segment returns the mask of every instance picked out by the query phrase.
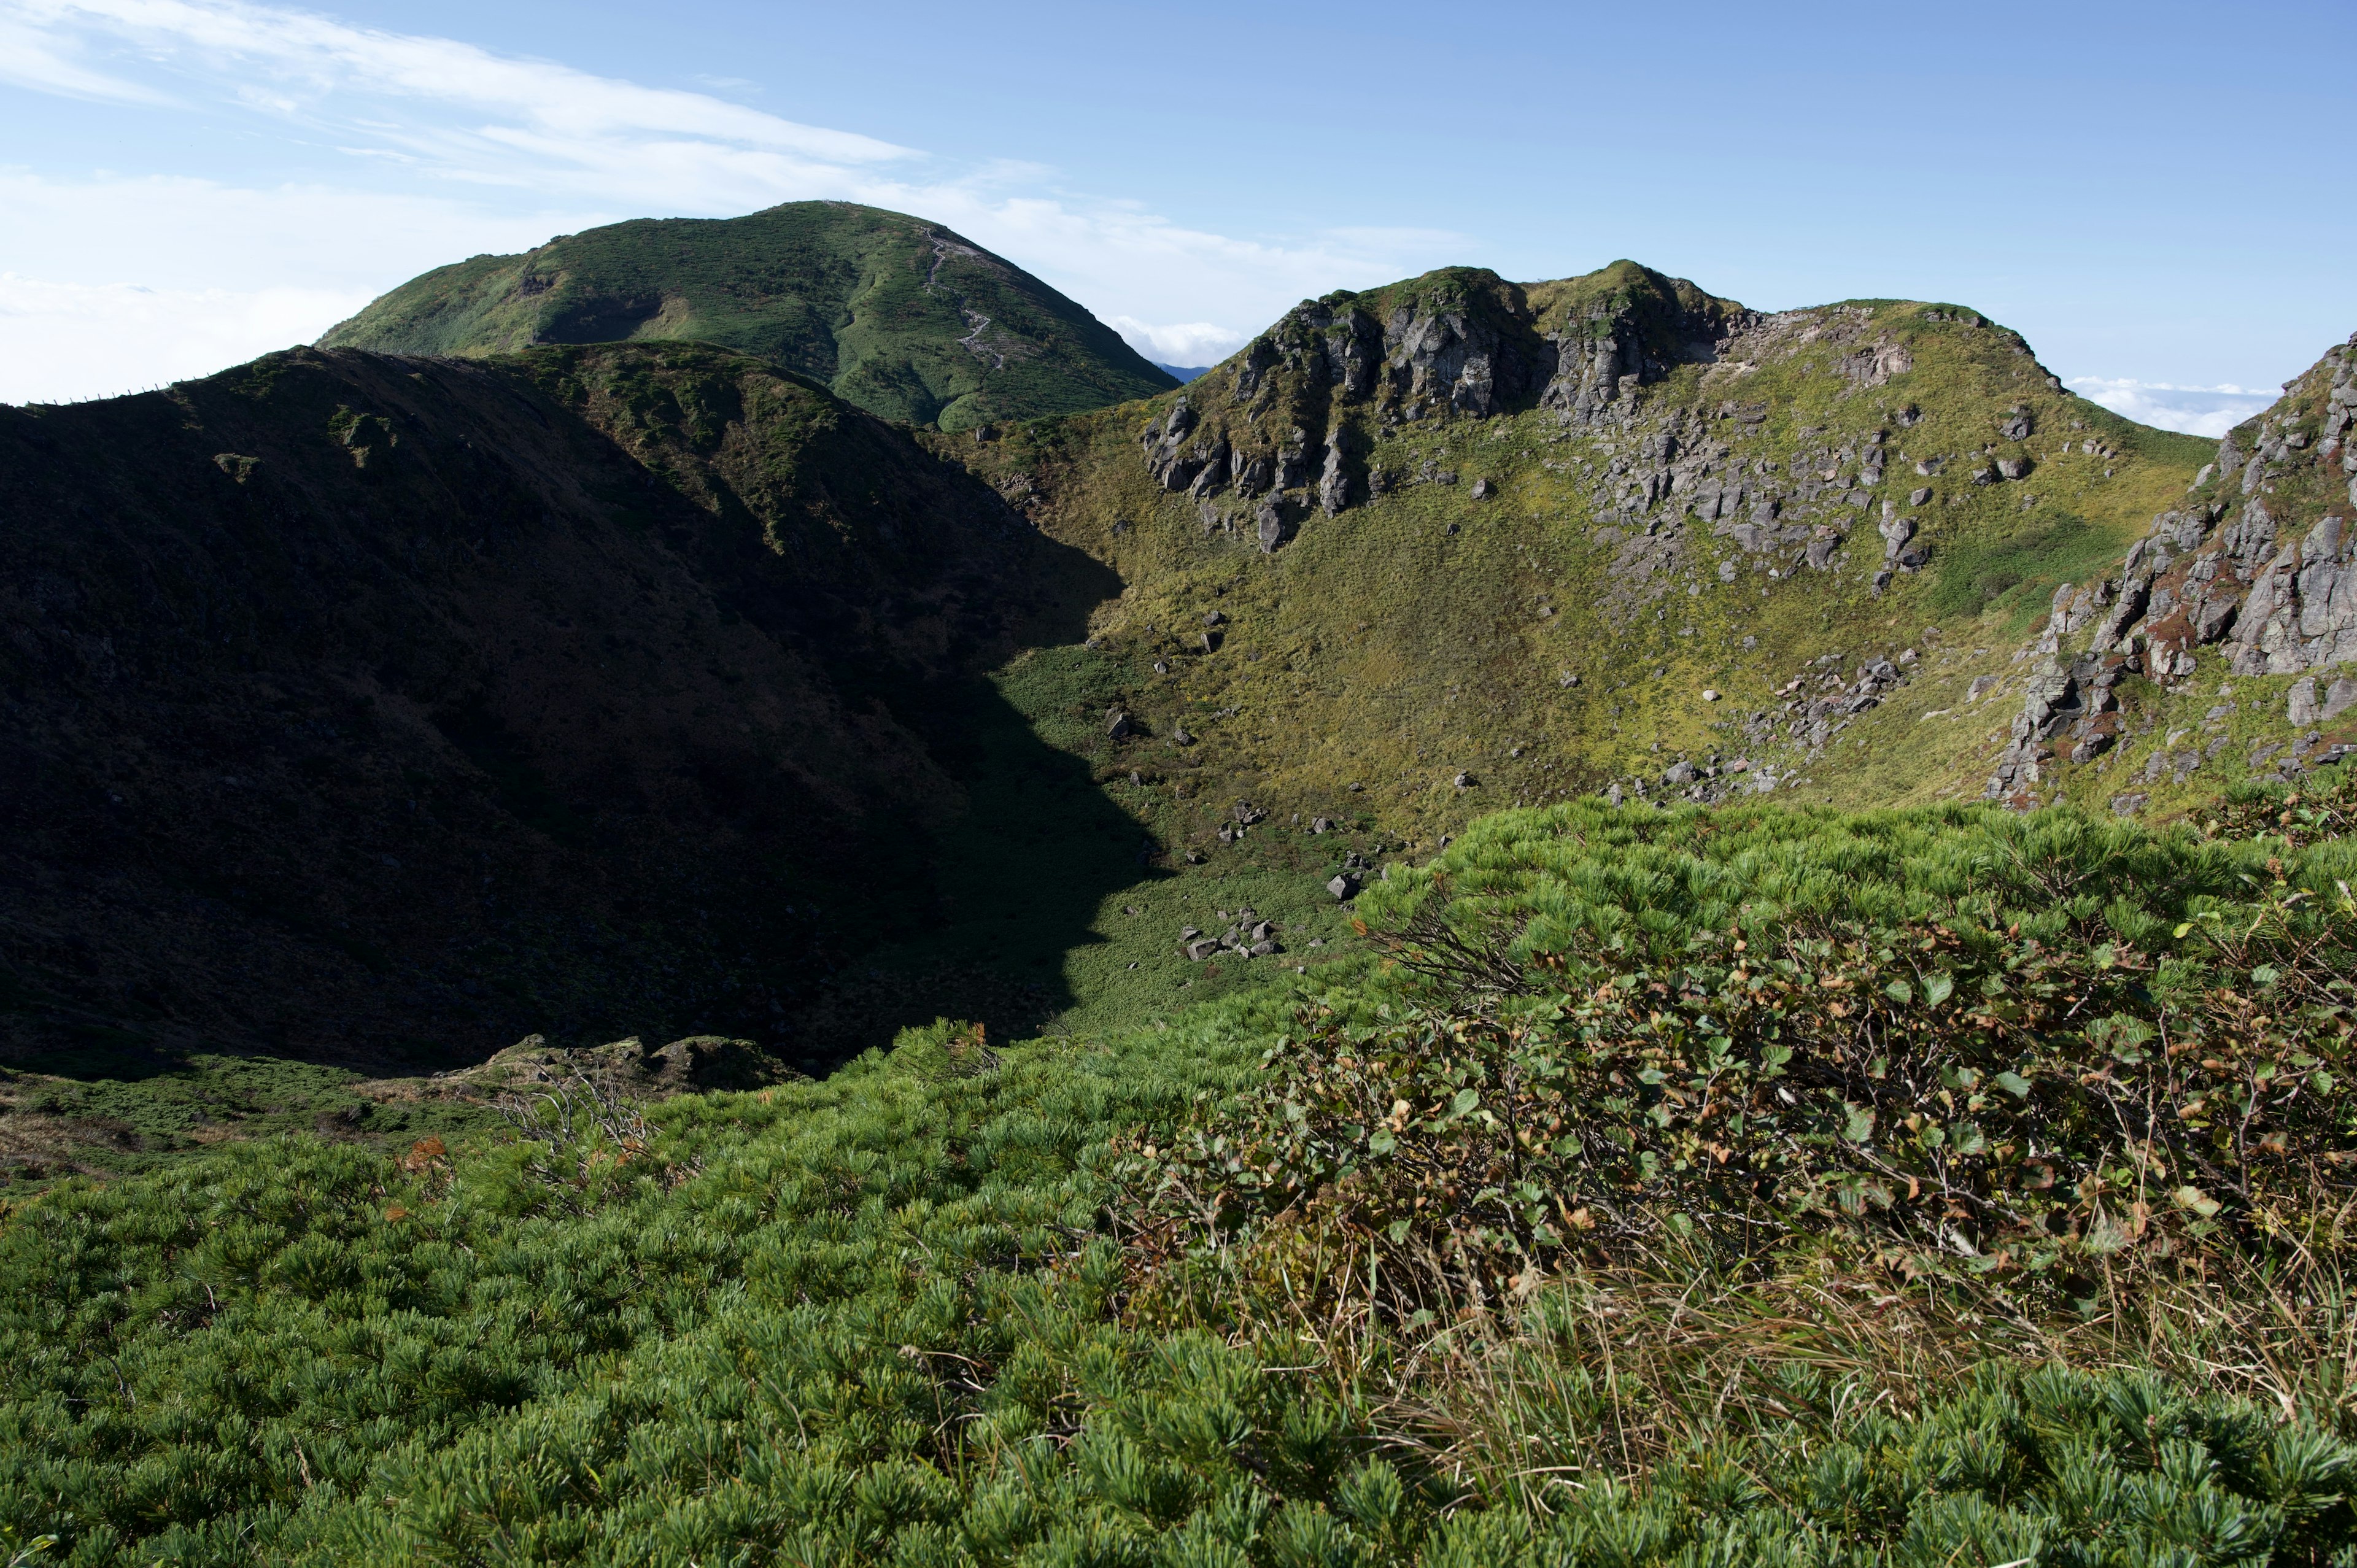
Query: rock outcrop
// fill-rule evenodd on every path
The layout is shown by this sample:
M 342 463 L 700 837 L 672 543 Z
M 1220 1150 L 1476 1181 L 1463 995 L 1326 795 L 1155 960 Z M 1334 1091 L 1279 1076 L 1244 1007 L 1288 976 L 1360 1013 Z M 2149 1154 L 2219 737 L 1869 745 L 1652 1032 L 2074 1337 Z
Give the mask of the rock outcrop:
M 2222 439 L 2214 461 L 2201 469 L 2184 504 L 2158 514 L 2110 578 L 2059 589 L 2041 636 L 2027 653 L 2037 660 L 2007 746 L 1986 789 L 1988 797 L 2029 806 L 2051 765 L 2091 761 L 2111 745 L 2116 727 L 2111 689 L 2127 672 L 2175 683 L 2197 672 L 2197 650 L 2216 646 L 2230 675 L 2247 677 L 2300 675 L 2357 662 L 2357 454 L 2350 442 L 2357 419 L 2357 333 L 2287 387 L 2281 403 Z M 2302 727 L 2339 714 L 2333 693 L 2357 700 L 2357 682 L 2320 673 L 2292 687 L 2284 717 Z M 2027 416 L 2013 416 L 1999 434 L 2028 435 Z
M 606 1093 L 636 1100 L 662 1099 L 683 1093 L 760 1088 L 800 1076 L 754 1041 L 715 1036 L 690 1036 L 651 1047 L 636 1036 L 597 1046 L 567 1047 L 533 1034 L 498 1052 L 478 1067 L 439 1075 L 430 1081 L 437 1090 L 465 1097 L 522 1095 L 586 1083 Z
M 1343 291 L 1297 306 L 1202 384 L 1200 403 L 1191 389 L 1139 433 L 1140 451 L 1156 483 L 1205 503 L 1207 530 L 1258 535 L 1265 549 L 1275 547 L 1256 501 L 1273 493 L 1297 492 L 1297 504 L 1329 516 L 1402 484 L 1454 482 L 1455 473 L 1385 474 L 1362 464 L 1373 434 L 1431 419 L 1480 418 L 1544 405 L 1571 423 L 1589 425 L 1627 413 L 1632 391 L 1684 363 L 1710 361 L 1727 335 L 1756 318 L 1688 285 L 1622 262 L 1589 278 L 1523 288 L 1481 269 L 1450 268 L 1363 295 Z M 1642 503 L 1650 507 L 1671 493 L 1673 444 L 1657 452 Z M 1727 515 L 1743 501 L 1739 485 L 1722 503 L 1716 489 L 1708 516 Z

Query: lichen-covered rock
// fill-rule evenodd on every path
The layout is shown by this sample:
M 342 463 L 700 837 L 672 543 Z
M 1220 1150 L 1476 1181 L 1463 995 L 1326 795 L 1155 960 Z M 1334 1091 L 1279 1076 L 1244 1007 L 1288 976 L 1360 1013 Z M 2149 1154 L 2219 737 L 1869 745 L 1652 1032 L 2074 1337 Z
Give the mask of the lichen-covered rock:
M 1347 467 L 1347 431 L 1339 426 L 1328 435 L 1325 457 L 1318 486 L 1318 505 L 1327 516 L 1336 515 L 1348 505 L 1351 492 L 1350 476 Z
M 2233 671 L 2238 675 L 2288 674 L 2357 660 L 2357 574 L 2349 556 L 2344 519 L 2328 513 L 2299 542 L 2285 543 L 2252 584 L 2237 618 L 2239 639 L 2230 649 Z
M 636 1036 L 596 1046 L 572 1047 L 551 1045 L 543 1035 L 532 1035 L 501 1050 L 478 1067 L 439 1076 L 436 1086 L 465 1095 L 529 1094 L 536 1088 L 586 1081 L 604 1090 L 634 1099 L 658 1099 L 686 1092 L 756 1089 L 799 1076 L 755 1042 L 716 1036 L 694 1036 L 651 1047 Z
M 1263 553 L 1273 553 L 1285 540 L 1286 529 L 1282 512 L 1274 500 L 1263 502 L 1256 513 L 1255 535 Z

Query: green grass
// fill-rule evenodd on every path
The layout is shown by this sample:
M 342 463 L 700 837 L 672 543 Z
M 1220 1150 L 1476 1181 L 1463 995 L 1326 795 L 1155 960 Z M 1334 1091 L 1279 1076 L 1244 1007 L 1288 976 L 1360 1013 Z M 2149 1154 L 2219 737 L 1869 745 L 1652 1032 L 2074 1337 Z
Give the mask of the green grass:
M 378 1147 L 404 1146 L 423 1137 L 454 1134 L 486 1123 L 488 1112 L 459 1102 L 366 1092 L 369 1076 L 352 1069 L 252 1053 L 160 1048 L 126 1031 L 85 1026 L 79 1047 L 21 1058 L 1 1071 L 0 1192 L 20 1193 L 68 1175 L 110 1177 L 156 1171 L 221 1142 L 306 1132 Z
M 1289 822 L 1260 822 L 1232 846 L 1203 834 L 1197 865 L 1187 861 L 1189 820 L 1164 780 L 1132 784 L 1128 763 L 1157 764 L 1105 736 L 1106 710 L 1118 704 L 1125 666 L 1095 650 L 1070 646 L 1027 650 L 931 729 L 938 748 L 952 749 L 965 790 L 961 813 L 925 847 L 930 907 L 918 929 L 877 945 L 842 991 L 867 1006 L 891 996 L 882 1017 L 904 1026 L 946 1010 L 985 1022 L 996 1037 L 1103 1030 L 1258 985 L 1273 972 L 1324 962 L 1356 945 L 1346 914 L 1325 886 L 1345 854 L 1379 842 L 1363 832 L 1316 835 Z M 1284 953 L 1256 960 L 1188 961 L 1179 935 L 1189 926 L 1217 937 L 1244 908 L 1282 927 Z
M 1366 1311 L 1349 1219 L 1304 1210 L 1203 1239 L 1178 1268 L 1148 1166 L 1196 1131 L 1251 1148 L 1250 1115 L 1331 1055 L 1303 1039 L 1322 1007 L 1373 1060 L 1436 1007 L 1465 1036 L 1500 1012 L 1493 983 L 1421 961 L 1441 928 L 1502 939 L 1523 1009 L 1585 997 L 1591 953 L 1615 968 L 1689 962 L 1726 919 L 1758 935 L 1846 921 L 1948 921 L 2000 973 L 2043 942 L 2085 954 L 2099 929 L 2211 963 L 2248 960 L 2203 941 L 2283 901 L 2242 876 L 2276 856 L 2294 891 L 2347 874 L 2345 844 L 2224 843 L 2051 814 L 2028 823 L 1981 811 L 1720 815 L 1634 811 L 1509 814 L 1466 836 L 1437 866 L 1367 900 L 1394 960 L 1189 1009 L 1155 1024 L 994 1048 L 972 1029 L 933 1026 L 821 1081 L 533 1122 L 399 1157 L 301 1135 L 237 1144 L 103 1186 L 68 1182 L 0 1223 L 0 1517 L 68 1563 L 423 1562 L 1821 1563 L 1983 1561 L 2324 1563 L 2352 1541 L 2345 1397 L 2328 1369 L 2348 1321 L 2329 1193 L 2284 1189 L 2306 1245 L 2179 1222 L 2112 1252 L 2083 1310 L 1990 1273 L 1896 1272 L 1854 1248 L 1835 1210 L 1749 1256 L 1690 1230 L 1412 1322 Z M 2302 969 L 2339 997 L 2352 916 L 2320 903 L 2293 918 Z M 1588 1022 L 1597 1042 L 1669 1042 L 1641 1010 Z M 2353 1146 L 2337 1110 L 2288 1153 L 2313 1160 Z M 2060 1007 L 2022 1025 L 2062 1043 L 2090 1026 Z M 2299 1026 L 2345 1050 L 2345 1004 Z M 1454 1213 L 1433 1208 L 1400 1234 L 1443 1237 Z M 2275 1297 L 2217 1281 L 2276 1279 Z
M 1925 607 L 1941 620 L 1970 617 L 1992 611 L 2017 638 L 2033 618 L 2046 613 L 2052 590 L 2062 582 L 2084 582 L 2090 573 L 2103 574 L 2115 565 L 2120 551 L 2115 538 L 2091 527 L 2083 517 L 2057 510 L 2045 510 L 2026 515 L 2012 531 L 1960 543 L 1938 556 Z

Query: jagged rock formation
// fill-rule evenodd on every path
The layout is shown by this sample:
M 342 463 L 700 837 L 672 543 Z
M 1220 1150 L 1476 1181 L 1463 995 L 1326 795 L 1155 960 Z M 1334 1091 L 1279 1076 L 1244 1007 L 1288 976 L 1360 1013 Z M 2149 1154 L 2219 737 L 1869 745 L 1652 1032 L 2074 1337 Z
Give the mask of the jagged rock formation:
M 2129 673 L 2174 683 L 2196 673 L 2197 650 L 2216 645 L 2231 675 L 2251 677 L 2324 671 L 2357 660 L 2357 451 L 2350 439 L 2357 419 L 2357 334 L 2287 387 L 2281 403 L 2225 436 L 2180 505 L 2155 516 L 2148 534 L 2131 546 L 2114 577 L 2057 590 L 2042 635 L 2026 655 L 2035 660 L 2023 704 L 1985 793 L 2025 805 L 2057 761 L 2084 764 L 2110 748 L 2117 733 L 2115 686 Z M 2286 720 L 2302 727 L 2336 716 L 2357 697 L 2357 684 L 2327 676 L 2296 683 L 2287 700 Z
M 1854 526 L 1873 518 L 1884 546 L 1878 562 L 1863 566 L 1878 596 L 1899 576 L 1921 569 L 1932 558 L 1912 510 L 1903 509 L 1885 471 L 1895 461 L 1911 464 L 1917 477 L 1938 479 L 1951 464 L 1965 463 L 1976 488 L 2028 478 L 2028 442 L 2037 426 L 2020 403 L 1991 420 L 1995 441 L 1961 452 L 1905 450 L 1921 409 L 1903 400 L 1862 430 L 1804 430 L 1815 437 L 1786 459 L 1760 452 L 1769 405 L 1738 394 L 1641 408 L 1640 392 L 1686 365 L 1725 371 L 1720 386 L 1736 393 L 1762 363 L 1822 360 L 1853 393 L 1869 393 L 1913 370 L 1914 352 L 1873 306 L 1840 306 L 1764 316 L 1625 261 L 1587 277 L 1518 286 L 1478 269 L 1448 269 L 1368 294 L 1339 293 L 1302 304 L 1225 364 L 1195 382 L 1137 432 L 1147 473 L 1166 491 L 1184 492 L 1206 537 L 1233 537 L 1273 553 L 1315 515 L 1330 517 L 1416 485 L 1455 486 L 1458 472 L 1426 459 L 1414 467 L 1385 465 L 1387 442 L 1418 428 L 1533 411 L 1554 414 L 1560 430 L 1594 436 L 1609 448 L 1600 463 L 1580 463 L 1596 542 L 1614 549 L 1612 600 L 1628 611 L 1652 603 L 1707 553 L 1686 532 L 1689 521 L 1733 544 L 1772 580 L 1846 563 L 1844 547 Z M 1903 508 L 1921 507 L 1934 493 L 1930 486 L 1911 487 Z M 1724 583 L 1745 569 L 1723 555 L 1713 568 Z M 1923 318 L 1948 325 L 1959 313 L 1926 307 Z M 2002 334 L 2010 354 L 2029 359 L 2019 338 Z M 1497 493 L 1488 478 L 1475 482 L 1477 499 Z
M 1139 435 L 1149 470 L 1160 485 L 1206 501 L 1224 494 L 1250 506 L 1264 549 L 1275 549 L 1294 512 L 1318 510 L 1330 518 L 1354 503 L 1415 482 L 1456 483 L 1454 472 L 1389 473 L 1364 461 L 1376 433 L 1448 415 L 1480 418 L 1539 405 L 1558 412 L 1566 424 L 1595 426 L 1626 415 L 1635 391 L 1681 363 L 1710 362 L 1728 334 L 1755 323 L 1749 313 L 1631 263 L 1584 278 L 1523 287 L 1480 269 L 1450 268 L 1363 295 L 1344 291 L 1301 304 L 1219 370 L 1219 422 L 1203 425 L 1195 401 L 1183 396 Z M 1674 433 L 1653 451 L 1645 504 L 1666 495 L 1677 446 Z M 1235 531 L 1232 511 L 1206 505 L 1206 530 Z
M 1558 412 L 1567 424 L 1601 424 L 1625 413 L 1634 391 L 1681 363 L 1710 363 L 1728 333 L 1755 322 L 1749 312 L 1626 261 L 1583 279 L 1518 286 L 1483 270 L 1456 266 L 1370 293 L 1306 299 L 1224 365 L 1220 424 L 1200 429 L 1194 403 L 1181 398 L 1140 437 L 1154 480 L 1202 499 L 1224 493 L 1278 515 L 1281 532 L 1287 505 L 1328 515 L 1408 483 L 1455 483 L 1454 474 L 1391 474 L 1364 461 L 1375 433 L 1450 415 L 1481 418 L 1537 404 Z M 1652 455 L 1657 469 L 1647 504 L 1665 494 L 1677 439 L 1670 435 Z M 1232 526 L 1214 506 L 1206 526 Z M 1264 515 L 1264 547 L 1274 547 Z
M 692 339 L 716 343 L 770 358 L 876 414 L 952 429 L 1104 406 L 1178 385 L 1073 300 L 942 226 L 916 218 L 840 201 L 791 202 L 733 220 L 639 220 L 559 237 L 523 255 L 479 256 L 420 275 L 326 333 L 319 346 L 462 357 L 516 351 L 537 344 Z

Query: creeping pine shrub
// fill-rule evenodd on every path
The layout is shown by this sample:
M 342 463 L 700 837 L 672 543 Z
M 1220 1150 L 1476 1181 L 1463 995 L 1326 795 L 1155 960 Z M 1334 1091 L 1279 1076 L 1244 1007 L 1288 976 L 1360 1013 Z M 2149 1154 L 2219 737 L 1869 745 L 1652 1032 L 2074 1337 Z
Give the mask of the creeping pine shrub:
M 2352 1563 L 2357 1453 L 2331 1425 L 2332 1398 L 2254 1406 L 2136 1369 L 1989 1368 L 1901 1383 L 1863 1356 L 1832 1357 L 1748 1274 L 1652 1280 L 1667 1310 L 1597 1269 L 1426 1333 L 1377 1320 L 1481 1295 L 1692 1221 L 1691 1251 L 1850 1235 L 1908 1266 L 2056 1278 L 2115 1229 L 2121 1252 L 2336 1244 L 2318 1211 L 2337 1199 L 2344 908 L 2331 899 L 2336 852 L 2156 838 L 2071 819 L 1612 814 L 1509 818 L 1439 867 L 1365 899 L 1392 965 L 1297 1000 L 1254 992 L 1103 1038 L 990 1046 L 974 1028 L 940 1023 L 819 1081 L 635 1106 L 567 1084 L 518 1103 L 501 1137 L 420 1143 L 401 1158 L 302 1136 L 232 1145 L 108 1187 L 70 1181 L 0 1214 L 0 1541 L 13 1560 L 76 1564 L 754 1563 L 1260 1568 L 1576 1565 Z M 1247 1253 L 1224 1320 L 1157 1318 L 1138 1262 Z M 1374 1277 L 1351 1315 L 1323 1316 L 1284 1216 L 1317 1208 L 1351 1277 Z M 1739 1389 L 1710 1353 L 1688 1379 L 1658 1347 L 1708 1332 L 1756 1357 Z M 1453 1351 L 1500 1326 L 1486 1381 L 1448 1387 Z M 1366 1305 L 1419 1258 L 1434 1283 Z
M 1761 1255 L 1795 1238 L 1843 1237 L 1904 1273 L 1959 1273 L 2072 1284 L 2113 1253 L 2158 1257 L 2272 1247 L 2337 1248 L 2357 1146 L 2348 1096 L 2357 921 L 2337 845 L 2304 856 L 2077 822 L 1973 812 L 1826 825 L 1864 846 L 1792 833 L 1796 818 L 1639 814 L 1635 830 L 1595 808 L 1495 818 L 1374 912 L 1397 979 L 1379 1006 L 1310 1005 L 1268 1051 L 1264 1083 L 1159 1148 L 1134 1147 L 1125 1168 L 1153 1216 L 1140 1241 L 1150 1259 L 1225 1240 L 1281 1217 L 1361 1236 L 1374 1265 L 1335 1283 L 1388 1291 L 1404 1316 L 1531 1286 L 1546 1272 L 1662 1238 L 1703 1233 L 1719 1255 Z M 1599 869 L 1629 892 L 1608 908 L 1577 895 Z

